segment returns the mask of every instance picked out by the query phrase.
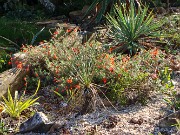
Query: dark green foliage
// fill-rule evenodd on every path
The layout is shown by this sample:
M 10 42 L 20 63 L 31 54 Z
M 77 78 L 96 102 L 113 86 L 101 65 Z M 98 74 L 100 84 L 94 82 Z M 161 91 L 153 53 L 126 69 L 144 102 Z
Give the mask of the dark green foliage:
M 120 2 L 120 0 L 94 0 L 89 8 L 86 13 L 84 17 L 92 10 L 95 9 L 95 8 L 98 4 L 100 8 L 98 9 L 97 14 L 95 21 L 96 23 L 100 22 L 100 21 L 107 10 L 109 6 L 110 11 L 111 11 L 114 4 L 118 2 Z
M 10 60 L 10 56 L 7 52 L 2 49 L 4 48 L 0 48 L 0 73 L 11 67 L 12 66 L 8 65 L 8 63 Z

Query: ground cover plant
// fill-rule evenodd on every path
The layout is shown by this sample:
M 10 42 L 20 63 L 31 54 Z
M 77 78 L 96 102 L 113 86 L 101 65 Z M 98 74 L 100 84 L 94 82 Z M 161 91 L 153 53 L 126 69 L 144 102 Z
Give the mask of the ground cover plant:
M 131 56 L 112 53 L 108 53 L 108 51 L 100 44 L 92 38 L 86 43 L 82 45 L 80 38 L 76 29 L 70 32 L 71 31 L 64 32 L 61 28 L 54 33 L 53 38 L 50 42 L 45 42 L 41 44 L 41 47 L 25 47 L 23 51 L 28 55 L 27 60 L 28 64 L 35 69 L 33 72 L 35 76 L 39 77 L 43 80 L 50 80 L 54 85 L 53 89 L 56 94 L 60 96 L 66 103 L 72 103 L 73 100 L 74 105 L 79 105 L 80 102 L 86 104 L 86 98 L 91 97 L 88 102 L 92 103 L 92 106 L 96 106 L 96 101 L 103 97 L 107 99 L 122 105 L 122 104 L 126 105 L 138 102 L 145 103 L 147 99 L 151 92 L 160 90 L 164 84 L 164 79 L 161 79 L 161 75 L 163 74 L 164 66 L 170 66 L 165 58 L 165 54 L 160 50 L 156 49 L 148 51 L 142 51 L 130 58 Z M 165 88 L 167 89 L 162 89 L 165 91 L 170 88 Z M 87 97 L 85 93 L 89 93 Z

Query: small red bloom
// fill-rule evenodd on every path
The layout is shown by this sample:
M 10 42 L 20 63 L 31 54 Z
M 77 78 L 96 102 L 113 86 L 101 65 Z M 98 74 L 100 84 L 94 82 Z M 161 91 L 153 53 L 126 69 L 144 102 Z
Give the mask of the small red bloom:
M 71 82 L 72 84 L 72 79 L 67 79 L 67 81 L 66 82 L 70 84 Z
M 35 76 L 38 77 L 39 77 L 38 73 L 35 73 Z
M 53 57 L 55 59 L 57 59 L 57 57 L 55 53 Z
M 105 85 L 107 82 L 107 78 L 103 78 L 102 80 Z
M 27 50 L 23 50 L 23 52 L 27 52 Z
M 54 72 L 57 74 L 60 72 L 57 70 Z
M 113 72 L 114 70 L 111 66 L 109 69 L 110 72 Z
M 80 89 L 80 85 L 78 84 L 79 85 L 75 85 L 75 88 Z
M 71 32 L 71 29 L 67 29 L 66 32 L 69 33 Z
M 23 66 L 21 62 L 20 61 L 17 65 L 17 68 L 22 69 Z
M 58 92 L 59 88 L 56 88 L 55 91 Z
M 155 50 L 151 52 L 151 56 L 154 57 L 156 57 L 157 56 L 159 51 L 158 51 L 157 47 Z
M 56 31 L 52 34 L 57 35 L 60 33 L 57 31 Z
M 91 42 L 89 45 L 91 48 L 93 46 Z
M 107 52 L 112 53 L 113 49 L 112 47 L 108 49 L 110 50 Z
M 152 73 L 151 76 L 152 79 L 155 80 L 158 78 L 157 74 L 156 73 Z
M 10 61 L 9 60 L 8 65 L 11 65 L 13 63 Z

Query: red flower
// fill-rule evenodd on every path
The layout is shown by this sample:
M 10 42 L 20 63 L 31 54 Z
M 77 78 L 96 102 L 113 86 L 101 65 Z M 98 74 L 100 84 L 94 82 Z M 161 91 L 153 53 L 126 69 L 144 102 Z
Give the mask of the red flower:
M 57 93 L 59 89 L 57 88 L 55 90 Z
M 69 33 L 71 32 L 71 29 L 67 29 L 66 32 Z
M 158 49 L 157 48 L 151 52 L 151 56 L 154 57 L 156 57 L 158 54 Z
M 110 72 L 113 72 L 114 70 L 111 66 L 109 69 Z
M 157 74 L 156 73 L 152 73 L 151 76 L 152 79 L 155 80 L 158 78 Z
M 78 84 L 74 86 L 76 87 L 74 88 L 80 89 L 80 85 Z
M 71 82 L 72 84 L 72 79 L 67 79 L 67 81 L 66 82 L 70 84 Z
M 115 58 L 110 58 L 111 64 L 114 65 L 114 62 Z
M 108 49 L 110 50 L 107 52 L 112 53 L 113 49 L 112 47 Z
M 27 50 L 23 50 L 23 52 L 27 52 Z
M 9 60 L 8 65 L 11 65 L 13 63 L 10 61 Z
M 52 34 L 57 35 L 60 33 L 57 31 L 56 31 Z
M 54 72 L 57 74 L 59 73 L 58 69 Z
M 103 78 L 102 80 L 105 85 L 107 82 L 107 78 Z
M 38 77 L 39 76 L 38 73 L 35 73 L 35 76 Z
M 22 69 L 23 66 L 21 62 L 20 61 L 17 65 L 17 68 Z
M 80 52 L 79 51 L 77 48 L 72 48 L 72 50 L 76 53 Z
M 57 57 L 55 53 L 53 57 L 55 59 L 57 59 Z

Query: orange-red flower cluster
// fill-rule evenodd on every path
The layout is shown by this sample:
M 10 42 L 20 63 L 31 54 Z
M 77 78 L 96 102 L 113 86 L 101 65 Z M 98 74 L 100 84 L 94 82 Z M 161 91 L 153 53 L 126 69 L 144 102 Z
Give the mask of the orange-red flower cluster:
M 67 79 L 66 82 L 70 84 L 73 82 L 72 79 Z
M 153 58 L 157 56 L 159 52 L 159 51 L 156 47 L 151 53 L 151 55 Z

